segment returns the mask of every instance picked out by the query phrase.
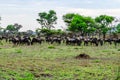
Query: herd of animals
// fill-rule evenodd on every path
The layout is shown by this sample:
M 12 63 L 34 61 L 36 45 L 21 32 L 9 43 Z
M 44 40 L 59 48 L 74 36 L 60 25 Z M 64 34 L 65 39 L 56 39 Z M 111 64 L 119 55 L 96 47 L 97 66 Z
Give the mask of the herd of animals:
M 37 43 L 41 44 L 45 42 L 49 44 L 56 44 L 54 43 L 58 44 L 65 43 L 67 45 L 75 45 L 80 46 L 82 45 L 87 46 L 91 45 L 96 46 L 103 46 L 105 44 L 110 44 L 108 45 L 114 44 L 116 46 L 120 44 L 120 39 L 118 38 L 114 39 L 110 38 L 103 40 L 104 39 L 92 38 L 87 38 L 79 36 L 58 36 L 60 37 L 56 36 L 52 36 L 40 37 L 36 37 L 22 36 L 17 36 L 11 37 L 1 36 L 0 39 L 0 41 L 5 40 L 6 42 L 13 43 L 13 45 L 32 45 Z

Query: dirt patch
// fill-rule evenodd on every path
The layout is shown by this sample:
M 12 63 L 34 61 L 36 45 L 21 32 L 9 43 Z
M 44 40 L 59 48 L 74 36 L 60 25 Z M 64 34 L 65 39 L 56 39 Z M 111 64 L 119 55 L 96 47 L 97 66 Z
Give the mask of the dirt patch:
M 44 73 L 40 74 L 41 76 L 46 77 L 52 77 L 52 75 L 51 74 L 47 74 Z
M 52 75 L 48 73 L 39 73 L 41 74 L 36 73 L 38 74 L 34 73 L 34 75 L 36 78 L 39 77 L 52 77 Z
M 80 54 L 74 58 L 78 59 L 90 59 L 90 56 L 84 53 L 82 54 Z

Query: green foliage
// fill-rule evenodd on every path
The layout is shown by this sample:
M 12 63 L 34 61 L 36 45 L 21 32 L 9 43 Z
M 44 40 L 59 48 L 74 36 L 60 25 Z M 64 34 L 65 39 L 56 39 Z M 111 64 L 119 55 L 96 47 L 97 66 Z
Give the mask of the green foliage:
M 68 13 L 68 14 L 63 15 L 63 19 L 64 21 L 67 25 L 68 26 L 69 26 L 72 20 L 76 14 L 72 13 Z
M 70 25 L 68 29 L 71 31 L 76 32 L 85 30 L 86 25 L 84 21 L 84 17 L 80 15 L 79 16 L 78 14 L 74 16 L 72 21 L 71 21 Z
M 17 72 L 14 70 L 0 70 L 0 74 L 0 79 L 3 80 L 34 80 L 34 78 L 33 74 L 27 71 L 23 72 L 19 73 L 21 72 Z M 5 71 L 3 75 L 1 71 Z M 1 77 L 1 76 L 3 76 L 5 77 Z
M 117 33 L 120 33 L 120 24 L 118 24 L 116 28 L 117 29 Z
M 98 63 L 102 62 L 101 61 L 97 59 L 92 62 Z
M 120 66 L 118 66 L 117 75 L 116 73 L 117 76 L 115 80 L 119 80 L 120 78 Z
M 65 33 L 60 29 L 56 30 L 43 29 L 41 29 L 40 32 L 46 35 L 52 35 L 56 34 L 57 35 L 61 35 Z
M 21 27 L 22 29 L 22 25 L 18 25 L 17 23 L 13 25 L 8 25 L 5 30 L 8 30 L 10 32 L 15 33 L 19 31 L 20 29 Z
M 101 15 L 97 17 L 96 16 L 95 20 L 99 26 L 99 33 L 100 31 L 103 35 L 104 40 L 105 38 L 106 33 L 110 30 L 109 26 L 110 27 L 109 25 L 114 21 L 114 17 L 106 15 Z
M 75 14 L 73 15 L 73 14 L 71 14 L 72 15 L 72 17 L 70 17 L 70 18 L 73 18 L 67 21 L 70 21 L 69 24 L 68 28 L 70 31 L 73 31 L 73 32 L 81 32 L 83 35 L 84 33 L 91 33 L 94 32 L 97 29 L 95 28 L 95 22 L 94 19 L 92 19 L 91 17 L 85 17 L 85 16 L 82 16 L 78 14 Z M 68 14 L 66 15 L 67 18 Z M 64 21 L 67 20 L 67 19 L 64 20 Z M 69 19 L 69 17 L 68 18 Z M 70 15 L 70 14 L 69 14 Z
M 120 51 L 120 49 L 117 50 Z
M 50 46 L 47 48 L 51 49 L 55 49 L 55 47 L 54 46 Z
M 101 24 L 102 25 L 104 25 L 101 27 L 105 27 L 109 25 L 114 19 L 114 17 L 106 15 L 101 15 L 97 17 L 96 16 L 95 21 Z
M 4 45 L 3 44 L 0 40 L 0 45 Z
M 12 26 L 14 26 L 16 31 L 18 32 L 23 26 L 18 24 L 19 23 L 16 23 Z
M 22 50 L 20 49 L 16 49 L 16 53 L 22 53 Z
M 12 25 L 8 25 L 6 29 L 6 30 L 11 31 L 9 32 L 15 31 L 15 27 Z
M 49 29 L 54 28 L 54 24 L 56 24 L 57 16 L 56 17 L 56 12 L 54 10 L 50 10 L 48 13 L 44 12 L 39 13 L 39 19 L 37 19 L 37 20 L 41 26 L 43 30 L 43 28 L 45 28 L 51 30 Z

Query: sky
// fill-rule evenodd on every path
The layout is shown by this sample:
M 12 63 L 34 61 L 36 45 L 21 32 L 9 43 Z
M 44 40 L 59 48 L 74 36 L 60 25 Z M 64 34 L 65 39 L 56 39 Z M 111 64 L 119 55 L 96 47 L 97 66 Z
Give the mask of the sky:
M 66 26 L 62 19 L 62 16 L 67 13 L 77 13 L 81 15 L 94 17 L 98 16 L 102 14 L 104 14 L 112 16 L 119 18 L 120 18 L 120 0 L 0 0 L 0 16 L 2 17 L 2 21 L 1 19 L 0 24 L 1 22 L 0 26 L 5 27 L 10 24 L 18 23 L 19 24 L 23 26 L 21 30 L 21 31 L 32 30 L 34 31 L 36 28 L 40 28 L 40 24 L 35 20 L 38 18 L 38 13 L 43 12 L 48 12 L 50 10 L 55 10 L 57 14 L 58 19 L 57 21 L 57 25 L 54 26 L 58 29 L 60 28 L 65 29 L 66 27 Z

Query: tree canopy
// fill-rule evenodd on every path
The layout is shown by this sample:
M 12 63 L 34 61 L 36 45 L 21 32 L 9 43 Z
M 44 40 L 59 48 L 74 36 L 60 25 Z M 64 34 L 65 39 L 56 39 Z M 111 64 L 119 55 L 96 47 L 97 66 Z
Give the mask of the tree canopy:
M 87 17 L 77 14 L 72 14 L 74 13 L 70 14 L 67 14 L 63 16 L 63 19 L 66 24 L 67 22 L 68 30 L 69 30 L 73 32 L 79 32 L 84 35 L 84 34 L 88 32 L 89 33 L 93 32 L 94 30 L 95 32 L 95 23 L 94 19 L 90 18 L 92 17 Z
M 67 26 L 69 26 L 71 22 L 76 14 L 72 13 L 68 13 L 68 14 L 63 15 L 63 19 Z
M 91 16 L 86 16 L 74 13 L 68 13 L 62 16 L 63 20 L 66 23 L 67 29 L 65 29 L 74 33 L 75 33 L 79 34 L 78 33 L 83 36 L 86 36 L 99 35 L 99 39 L 100 38 L 102 34 L 104 39 L 105 39 L 106 34 L 109 33 L 111 34 L 112 32 L 119 33 L 120 33 L 120 22 L 119 24 L 115 17 L 107 15 L 101 15 L 94 18 L 90 17 Z M 41 28 L 36 29 L 36 34 L 39 35 L 41 34 L 39 33 L 45 33 L 46 35 L 59 34 L 65 33 L 60 30 L 56 30 L 52 28 L 55 28 L 55 24 L 57 24 L 57 15 L 55 11 L 54 10 L 50 10 L 47 12 L 42 12 L 38 13 L 38 19 L 36 19 L 37 21 L 41 26 Z M 18 33 L 19 31 L 22 27 L 23 26 L 17 23 L 16 23 L 12 25 L 8 25 L 5 29 L 0 26 L 0 32 L 5 33 L 9 32 L 14 33 Z M 32 33 L 33 32 L 28 29 L 28 33 Z M 0 16 L 0 20 L 1 22 L 1 18 Z M 116 23 L 117 21 L 117 25 Z
M 11 24 L 6 27 L 6 30 L 12 33 L 17 33 L 22 27 L 22 25 L 20 25 L 17 23 L 16 23 L 13 25 Z
M 85 34 L 95 33 L 99 33 L 100 34 L 98 35 L 103 34 L 103 38 L 105 39 L 105 36 L 108 31 L 111 30 L 111 26 L 112 22 L 116 19 L 112 16 L 105 15 L 101 15 L 95 18 L 95 19 L 91 17 L 87 16 L 85 16 L 77 14 L 72 13 L 68 13 L 68 14 L 63 15 L 63 19 L 67 26 L 68 26 L 68 30 L 74 32 L 79 32 L 84 35 Z
M 98 23 L 100 27 L 100 31 L 103 35 L 104 40 L 105 38 L 105 36 L 108 31 L 109 29 L 110 31 L 110 24 L 114 21 L 114 17 L 106 15 L 101 15 L 95 18 L 96 23 Z
M 50 10 L 47 14 L 47 12 L 42 12 L 38 14 L 39 16 L 39 18 L 37 20 L 40 25 L 41 25 L 42 29 L 45 28 L 51 30 L 49 29 L 54 28 L 54 24 L 56 24 L 57 16 L 56 17 L 56 12 L 54 10 Z

